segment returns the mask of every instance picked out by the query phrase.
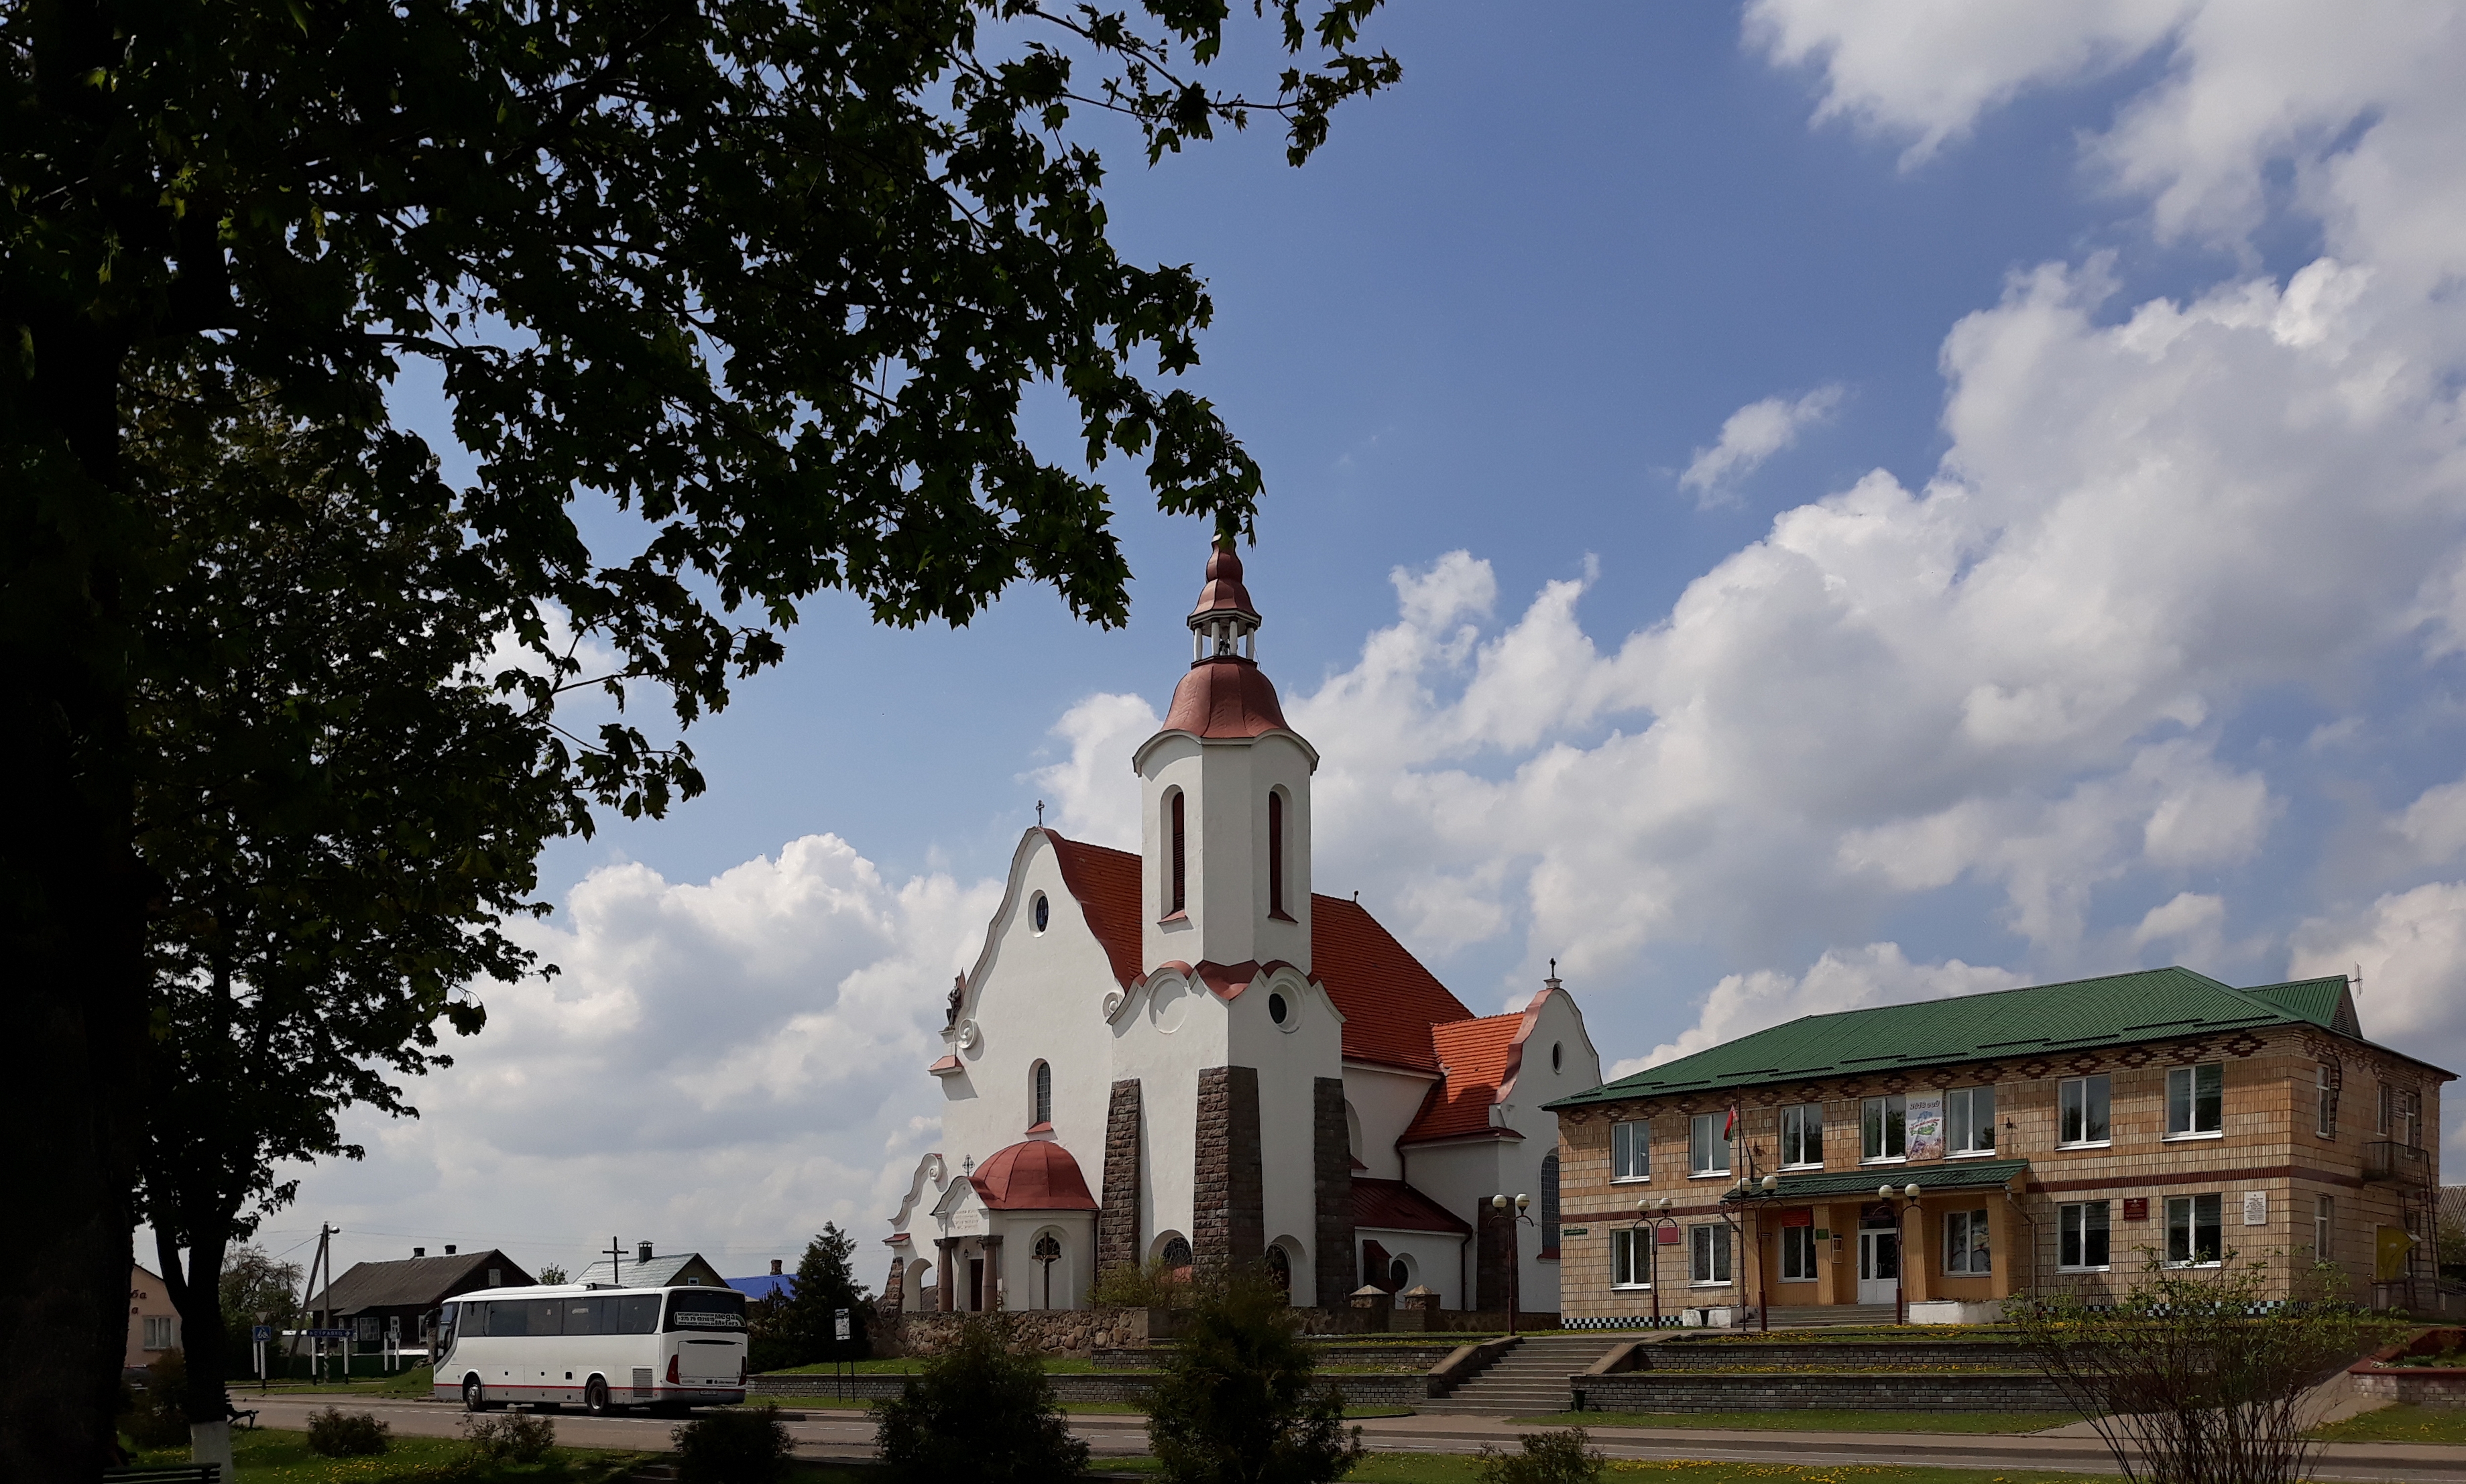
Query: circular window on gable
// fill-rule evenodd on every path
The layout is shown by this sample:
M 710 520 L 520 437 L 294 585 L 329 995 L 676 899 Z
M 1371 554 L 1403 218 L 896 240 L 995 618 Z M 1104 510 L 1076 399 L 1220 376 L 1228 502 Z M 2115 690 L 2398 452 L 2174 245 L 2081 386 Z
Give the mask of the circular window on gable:
M 1287 1026 L 1291 1019 L 1291 1009 L 1285 996 L 1280 993 L 1270 993 L 1267 1004 L 1268 1013 L 1272 1022 L 1281 1028 Z
M 1042 933 L 1046 930 L 1049 920 L 1050 910 L 1048 898 L 1042 893 L 1037 893 L 1033 898 L 1032 905 L 1032 919 L 1035 932 Z
M 1563 1052 L 1563 1043 L 1554 1043 L 1551 1052 L 1551 1062 L 1554 1073 L 1560 1071 L 1562 1067 Z

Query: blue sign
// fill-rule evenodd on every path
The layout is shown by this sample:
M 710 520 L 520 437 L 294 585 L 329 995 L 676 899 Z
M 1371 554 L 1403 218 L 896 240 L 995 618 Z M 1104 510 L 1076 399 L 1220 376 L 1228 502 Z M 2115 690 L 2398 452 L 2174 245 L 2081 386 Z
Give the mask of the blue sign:
M 353 1331 L 347 1328 L 309 1328 L 284 1332 L 289 1336 L 299 1338 L 347 1340 L 352 1337 Z
M 267 1324 L 258 1324 L 253 1327 L 252 1336 L 253 1341 L 258 1343 L 269 1342 L 274 1337 L 274 1331 L 272 1326 Z

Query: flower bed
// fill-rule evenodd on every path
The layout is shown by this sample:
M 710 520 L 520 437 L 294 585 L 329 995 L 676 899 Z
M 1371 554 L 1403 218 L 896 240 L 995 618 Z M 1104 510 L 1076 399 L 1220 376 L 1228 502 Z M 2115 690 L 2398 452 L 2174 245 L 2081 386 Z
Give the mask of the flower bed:
M 2455 1327 L 2427 1328 L 2357 1362 L 2349 1371 L 2356 1393 L 2430 1406 L 2466 1407 L 2466 1329 Z

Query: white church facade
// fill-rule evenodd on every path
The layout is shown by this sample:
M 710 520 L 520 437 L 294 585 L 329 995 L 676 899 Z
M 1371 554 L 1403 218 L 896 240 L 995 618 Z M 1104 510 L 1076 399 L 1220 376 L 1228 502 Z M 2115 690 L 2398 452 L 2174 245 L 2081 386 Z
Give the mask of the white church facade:
M 945 1311 L 1084 1307 L 1098 1274 L 1119 1265 L 1264 1261 L 1300 1305 L 1341 1307 L 1359 1285 L 1435 1291 L 1442 1308 L 1533 1311 L 1558 1310 L 1558 1119 L 1544 1105 L 1600 1085 L 1600 1063 L 1577 1006 L 1554 976 L 1518 1013 L 1476 1017 L 1357 902 L 1312 893 L 1311 783 L 1319 756 L 1288 723 L 1255 653 L 1259 620 L 1229 543 L 1215 547 L 1191 626 L 1195 652 L 1161 728 L 1132 755 L 1145 822 L 1137 854 L 1071 840 L 1040 826 L 1021 838 L 980 955 L 951 991 L 942 1056 L 929 1069 L 943 1090 L 942 1149 L 922 1159 L 893 1221 L 886 1305 Z M 1491 1207 L 1496 1193 L 1533 1197 L 1524 1221 Z

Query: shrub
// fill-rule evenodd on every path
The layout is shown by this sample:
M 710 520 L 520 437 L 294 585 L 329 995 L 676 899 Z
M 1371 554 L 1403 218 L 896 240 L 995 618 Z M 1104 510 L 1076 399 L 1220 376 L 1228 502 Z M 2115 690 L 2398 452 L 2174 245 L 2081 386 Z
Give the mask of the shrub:
M 1186 1306 L 1191 1300 L 1190 1285 L 1176 1275 L 1177 1270 L 1168 1267 L 1160 1257 L 1139 1267 L 1121 1263 L 1101 1273 L 1090 1292 L 1090 1304 L 1102 1308 L 1166 1308 Z
M 165 1351 L 148 1366 L 144 1390 L 123 1389 L 123 1411 L 117 1427 L 141 1448 L 157 1449 L 183 1446 L 191 1441 L 190 1427 L 184 1411 L 185 1356 L 179 1347 Z
M 347 1413 L 331 1406 L 307 1417 L 307 1443 L 311 1451 L 328 1457 L 369 1456 L 385 1453 L 391 1446 L 391 1429 L 369 1412 Z
M 463 1434 L 475 1456 L 487 1463 L 538 1463 L 555 1445 L 554 1422 L 541 1415 L 510 1412 L 494 1417 L 464 1416 Z
M 1176 1484 L 1325 1484 L 1342 1477 L 1364 1454 L 1359 1429 L 1343 1426 L 1344 1396 L 1333 1385 L 1317 1385 L 1312 1352 L 1302 1340 L 1289 1298 L 1261 1272 L 1244 1270 L 1209 1276 L 1194 1287 L 1190 1316 L 1150 1398 L 1151 1442 L 1164 1477 Z
M 774 1484 L 785 1475 L 794 1444 L 773 1405 L 767 1404 L 755 1409 L 711 1412 L 673 1429 L 680 1484 Z
M 898 1399 L 873 1404 L 880 1458 L 892 1484 L 945 1484 L 946 1480 L 968 1479 L 988 1484 L 1038 1484 L 1073 1478 L 1087 1467 L 1087 1443 L 1072 1436 L 1038 1360 L 1010 1352 L 1011 1322 L 1000 1315 L 966 1322 L 957 1340 L 906 1383 Z
M 1590 1448 L 1589 1434 L 1580 1428 L 1557 1431 L 1524 1434 L 1519 1437 L 1521 1452 L 1511 1453 L 1486 1444 L 1478 1451 L 1477 1475 L 1482 1484 L 1597 1484 L 1605 1471 L 1605 1455 Z

